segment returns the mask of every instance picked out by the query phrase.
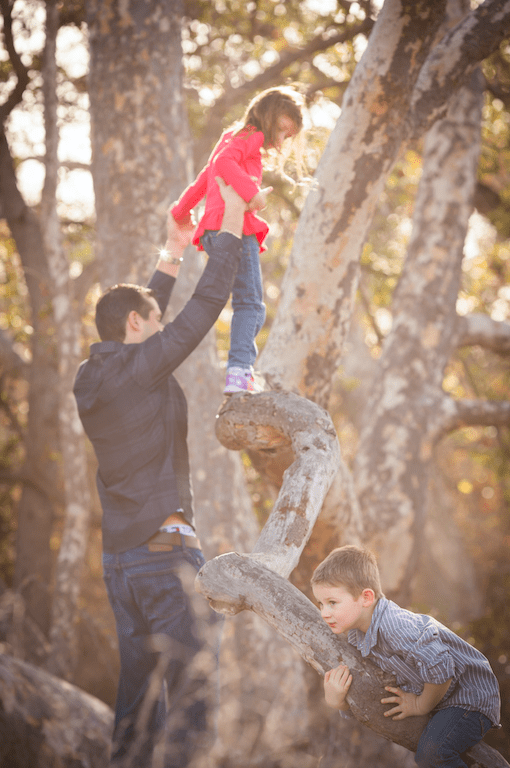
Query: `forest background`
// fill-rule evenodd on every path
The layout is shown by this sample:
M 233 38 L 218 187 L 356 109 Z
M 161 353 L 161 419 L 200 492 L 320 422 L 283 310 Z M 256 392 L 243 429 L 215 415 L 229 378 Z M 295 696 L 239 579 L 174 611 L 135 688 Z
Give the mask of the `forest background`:
M 317 184 L 294 187 L 269 171 L 264 180 L 275 188 L 265 215 L 271 226 L 268 250 L 261 256 L 268 316 L 259 338 L 261 372 L 271 389 L 300 395 L 329 411 L 343 455 L 318 519 L 303 539 L 290 581 L 308 596 L 310 572 L 331 548 L 350 541 L 365 541 L 378 552 L 386 594 L 410 608 L 433 614 L 487 654 L 502 686 L 503 728 L 486 739 L 509 759 L 510 633 L 510 476 L 509 472 L 510 226 L 510 60 L 508 2 L 351 2 L 347 0 L 170 2 L 46 2 L 1 0 L 4 44 L 0 51 L 1 134 L 0 139 L 0 577 L 0 628 L 3 656 L 30 661 L 113 705 L 118 670 L 115 633 L 101 578 L 101 512 L 95 490 L 95 463 L 76 418 L 71 390 L 74 372 L 96 338 L 92 310 L 101 289 L 117 281 L 146 281 L 163 242 L 166 209 L 202 166 L 222 130 L 241 115 L 247 103 L 261 88 L 295 82 L 307 99 L 306 160 Z M 222 766 L 274 766 L 357 765 L 399 768 L 414 764 L 409 751 L 325 710 L 320 677 L 260 618 L 246 611 L 227 621 L 223 655 Z M 260 401 L 258 445 L 234 453 L 220 446 L 214 430 L 227 351 L 230 310 L 225 309 L 213 333 L 179 372 L 190 406 L 190 440 L 199 528 L 207 558 L 229 551 L 249 552 L 277 499 L 290 451 L 285 427 L 266 423 L 274 402 Z M 190 250 L 180 280 L 179 304 L 189 295 L 202 266 L 200 256 Z

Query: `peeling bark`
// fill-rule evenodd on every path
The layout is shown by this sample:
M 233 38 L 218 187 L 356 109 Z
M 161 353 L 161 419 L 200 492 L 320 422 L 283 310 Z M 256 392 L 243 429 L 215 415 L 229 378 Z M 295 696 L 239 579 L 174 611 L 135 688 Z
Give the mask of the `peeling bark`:
M 385 589 L 405 602 L 408 598 L 426 508 L 428 473 L 432 455 L 436 412 L 444 396 L 442 388 L 443 372 L 453 350 L 454 331 L 457 320 L 455 306 L 459 288 L 464 241 L 471 212 L 479 148 L 482 93 L 480 77 L 474 76 L 469 87 L 462 88 L 450 104 L 447 118 L 435 124 L 425 139 L 423 169 L 416 200 L 412 234 L 404 267 L 393 301 L 393 327 L 385 341 L 366 411 L 353 471 L 369 542 L 378 553 Z
M 399 153 L 406 130 L 407 112 L 414 84 L 444 17 L 446 0 L 424 0 L 417 2 L 386 0 L 369 39 L 369 44 L 355 71 L 344 96 L 341 114 L 316 171 L 317 188 L 311 190 L 299 220 L 289 265 L 284 278 L 280 303 L 270 336 L 260 357 L 259 367 L 272 388 L 296 391 L 326 408 L 333 379 L 349 327 L 353 301 L 358 282 L 360 254 L 384 183 Z
M 478 64 L 496 50 L 502 41 L 507 38 L 510 25 L 510 0 L 487 0 L 472 11 L 441 39 L 428 58 L 417 81 L 411 104 L 411 136 L 418 137 L 438 119 L 445 115 L 450 98 L 469 77 Z
M 322 507 L 323 501 L 341 462 L 338 440 L 329 414 L 318 406 L 291 393 L 280 392 L 230 396 L 219 411 L 216 427 L 216 433 L 221 443 L 232 450 L 239 450 L 242 446 L 256 451 L 269 452 L 273 456 L 283 449 L 286 456 L 292 455 L 294 461 L 284 472 L 282 485 L 275 505 L 250 555 L 263 563 L 281 576 L 288 577 L 296 565 Z

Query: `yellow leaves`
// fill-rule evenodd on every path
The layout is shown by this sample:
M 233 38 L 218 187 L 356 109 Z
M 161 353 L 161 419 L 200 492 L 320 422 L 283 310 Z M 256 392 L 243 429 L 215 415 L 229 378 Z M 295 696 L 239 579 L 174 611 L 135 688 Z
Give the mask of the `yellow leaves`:
M 467 495 L 473 492 L 473 485 L 470 481 L 466 479 L 462 479 L 457 483 L 457 487 L 460 492 Z

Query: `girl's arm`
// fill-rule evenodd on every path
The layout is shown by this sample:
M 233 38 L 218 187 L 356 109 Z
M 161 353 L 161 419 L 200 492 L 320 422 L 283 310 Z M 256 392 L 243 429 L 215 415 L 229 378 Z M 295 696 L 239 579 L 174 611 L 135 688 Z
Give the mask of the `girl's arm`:
M 261 176 L 262 166 L 260 154 L 264 139 L 263 133 L 259 132 L 239 137 L 235 135 L 213 161 L 215 166 L 215 175 L 219 176 L 240 195 L 245 202 L 251 201 L 259 191 L 259 185 L 245 169 L 246 162 L 257 168 L 257 175 Z
M 207 185 L 207 166 L 200 173 L 192 184 L 187 187 L 180 197 L 177 203 L 173 204 L 170 211 L 177 222 L 184 220 L 189 221 L 190 213 L 195 206 L 202 200 L 206 193 Z

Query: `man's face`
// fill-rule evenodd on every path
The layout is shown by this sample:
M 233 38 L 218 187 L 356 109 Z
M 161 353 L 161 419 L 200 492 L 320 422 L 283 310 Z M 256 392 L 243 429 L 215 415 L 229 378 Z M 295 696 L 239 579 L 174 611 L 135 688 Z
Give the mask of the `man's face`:
M 345 633 L 352 629 L 359 629 L 366 632 L 366 620 L 363 593 L 356 599 L 343 587 L 334 587 L 323 584 L 315 584 L 312 588 L 320 610 L 321 616 L 335 634 Z
M 147 297 L 147 301 L 151 306 L 148 318 L 147 319 L 141 318 L 141 335 L 139 341 L 140 343 L 163 329 L 163 326 L 161 322 L 161 312 L 155 298 L 151 296 L 152 297 Z

